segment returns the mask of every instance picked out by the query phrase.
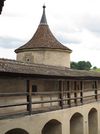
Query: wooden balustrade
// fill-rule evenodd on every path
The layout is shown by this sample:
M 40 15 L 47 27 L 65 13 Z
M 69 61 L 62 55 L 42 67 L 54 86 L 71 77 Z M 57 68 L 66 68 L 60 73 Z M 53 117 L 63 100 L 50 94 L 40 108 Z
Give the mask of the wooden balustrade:
M 71 91 L 69 87 L 68 89 L 70 90 L 66 91 L 63 91 L 62 83 L 60 80 L 59 85 L 59 91 L 45 92 L 32 92 L 30 88 L 30 83 L 31 82 L 27 81 L 27 92 L 5 93 L 0 93 L 0 98 L 5 99 L 6 96 L 7 98 L 8 96 L 9 100 L 13 97 L 17 97 L 20 101 L 22 95 L 25 99 L 25 102 L 22 102 L 18 103 L 12 102 L 11 104 L 3 103 L 4 104 L 0 105 L 0 109 L 6 108 L 6 111 L 7 111 L 7 107 L 8 108 L 19 107 L 25 106 L 26 107 L 25 112 L 26 112 L 30 115 L 34 113 L 34 109 L 35 111 L 35 113 L 41 112 L 41 108 L 43 113 L 43 110 L 45 113 L 45 106 L 41 105 L 44 104 L 52 104 L 46 106 L 48 110 L 48 112 L 51 108 L 51 106 L 53 111 L 53 103 L 58 103 L 54 106 L 61 108 L 61 109 L 66 107 L 70 107 L 78 105 L 81 105 L 93 102 L 98 101 L 100 97 L 100 94 L 98 94 L 98 89 L 96 88 L 93 90 L 89 90 L 84 91 L 82 85 L 81 86 L 81 90 L 73 90 Z M 34 107 L 34 105 L 39 105 L 38 108 Z M 5 113 L 7 114 L 4 114 L 9 116 L 9 112 L 7 112 Z M 2 117 L 2 114 L 0 114 L 0 117 Z M 16 109 L 14 112 L 15 115 L 16 111 Z M 44 99 L 47 97 L 47 100 Z M 20 112 L 23 113 L 23 111 Z M 40 99 L 35 99 L 38 98 Z M 64 102 L 66 101 L 67 103 Z M 84 94 L 85 92 L 85 96 Z M 42 96 L 42 100 L 41 98 Z M 87 94 L 89 95 L 86 95 Z M 13 114 L 13 111 L 12 112 Z

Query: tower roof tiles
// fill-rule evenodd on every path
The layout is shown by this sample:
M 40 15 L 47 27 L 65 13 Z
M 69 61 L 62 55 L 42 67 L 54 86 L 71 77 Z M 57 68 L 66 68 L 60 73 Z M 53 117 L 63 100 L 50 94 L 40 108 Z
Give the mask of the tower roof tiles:
M 49 28 L 48 24 L 47 23 L 45 12 L 45 6 L 43 6 L 43 12 L 41 20 L 36 32 L 35 33 L 31 39 L 24 45 L 15 50 L 16 53 L 28 50 L 35 49 L 43 48 L 48 49 L 58 49 L 65 50 L 69 52 L 72 52 L 70 51 L 72 50 L 67 47 L 61 44 L 54 36 Z

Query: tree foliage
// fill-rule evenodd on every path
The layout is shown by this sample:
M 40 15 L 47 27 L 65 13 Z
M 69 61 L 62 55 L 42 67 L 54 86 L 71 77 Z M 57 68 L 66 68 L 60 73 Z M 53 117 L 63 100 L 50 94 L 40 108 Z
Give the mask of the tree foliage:
M 95 66 L 94 65 L 93 70 L 96 70 L 98 68 Z
M 71 62 L 71 67 L 72 69 L 85 70 L 90 70 L 92 66 L 90 62 L 88 61 L 79 61 L 77 62 Z

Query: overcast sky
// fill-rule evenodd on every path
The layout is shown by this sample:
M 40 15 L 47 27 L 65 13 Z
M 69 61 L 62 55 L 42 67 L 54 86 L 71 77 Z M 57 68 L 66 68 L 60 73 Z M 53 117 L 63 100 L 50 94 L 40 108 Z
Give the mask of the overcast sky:
M 16 59 L 16 55 L 14 52 L 15 49 L 25 44 L 32 37 L 36 30 L 39 24 L 41 18 L 42 12 L 42 7 L 45 2 L 46 7 L 46 11 L 47 21 L 50 28 L 52 32 L 55 36 L 60 42 L 68 47 L 73 50 L 72 54 L 71 55 L 71 61 L 77 61 L 81 60 L 90 61 L 94 67 L 95 66 L 100 67 L 100 59 L 99 61 L 100 55 L 100 0 L 6 0 L 5 5 L 3 9 L 2 15 L 0 15 L 0 58 L 3 58 Z

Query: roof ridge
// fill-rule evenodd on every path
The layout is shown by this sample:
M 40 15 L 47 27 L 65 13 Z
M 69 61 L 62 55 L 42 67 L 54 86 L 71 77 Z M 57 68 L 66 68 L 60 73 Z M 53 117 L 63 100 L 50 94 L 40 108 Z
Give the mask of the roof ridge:
M 15 60 L 11 59 L 0 58 L 0 62 L 12 64 L 16 63 L 18 65 L 23 65 L 33 67 L 31 66 L 38 67 L 36 66 L 40 67 L 39 66 L 43 68 L 46 67 L 48 68 L 52 68 L 58 70 L 65 70 L 67 68 L 64 66 L 57 66 L 49 65 L 41 64 L 37 64 L 25 62 Z M 67 69 L 69 69 L 68 67 Z

